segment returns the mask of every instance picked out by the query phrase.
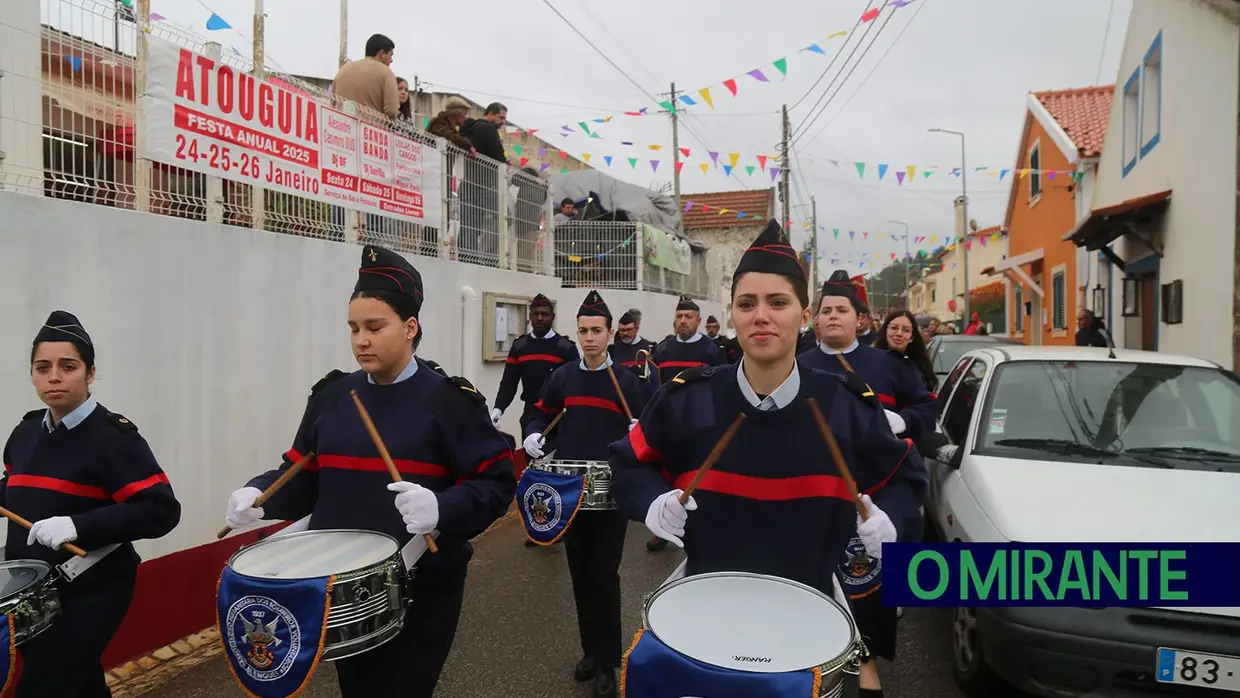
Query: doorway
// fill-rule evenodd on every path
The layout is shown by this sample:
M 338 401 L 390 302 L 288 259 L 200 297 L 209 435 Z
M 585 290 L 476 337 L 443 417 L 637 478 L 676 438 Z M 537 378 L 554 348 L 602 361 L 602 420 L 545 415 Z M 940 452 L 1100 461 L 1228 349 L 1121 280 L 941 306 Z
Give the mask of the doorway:
M 1159 290 L 1158 277 L 1156 273 L 1147 273 L 1137 277 L 1140 285 L 1140 350 L 1157 351 L 1158 317 L 1158 302 Z
M 1043 344 L 1043 309 L 1044 305 L 1042 295 L 1032 290 L 1030 294 L 1032 303 L 1029 319 L 1029 336 L 1031 345 L 1039 346 Z M 1043 288 L 1042 281 L 1042 275 L 1039 273 L 1031 277 L 1035 285 L 1039 288 Z

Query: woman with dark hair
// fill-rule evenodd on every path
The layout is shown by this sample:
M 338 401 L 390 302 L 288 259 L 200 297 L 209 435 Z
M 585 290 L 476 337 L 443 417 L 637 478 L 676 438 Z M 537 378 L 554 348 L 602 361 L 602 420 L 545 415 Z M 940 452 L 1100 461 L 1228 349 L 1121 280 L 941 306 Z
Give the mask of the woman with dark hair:
M 397 83 L 399 104 L 397 114 L 395 118 L 399 121 L 411 122 L 413 119 L 413 98 L 409 90 L 409 83 L 403 78 L 397 77 Z
M 685 575 L 732 571 L 768 574 L 806 584 L 845 603 L 836 570 L 847 561 L 846 547 L 858 535 L 868 556 L 881 559 L 883 544 L 898 540 L 903 526 L 917 518 L 928 480 L 921 457 L 905 440 L 895 438 L 873 393 L 853 374 L 832 374 L 807 367 L 796 355 L 799 332 L 811 319 L 806 275 L 797 255 L 773 221 L 743 254 L 733 277 L 730 317 L 744 356 L 737 364 L 689 368 L 661 387 L 627 437 L 611 445 L 612 492 L 620 508 L 660 538 L 686 550 Z M 641 634 L 625 665 L 623 682 L 631 695 L 708 695 L 724 698 L 754 695 L 700 671 L 693 662 L 681 662 L 675 671 L 640 658 L 659 652 L 657 637 Z M 814 418 L 810 397 L 822 405 L 870 516 L 862 522 Z M 710 452 L 742 414 L 747 418 L 684 504 L 679 499 Z M 861 698 L 882 695 L 863 686 Z
M 299 427 L 281 466 L 257 477 L 230 496 L 225 520 L 231 528 L 247 527 L 265 519 L 296 520 L 309 516 L 309 529 L 353 529 L 384 533 L 401 543 L 438 531 L 438 552 L 419 558 L 402 631 L 393 639 L 363 653 L 335 662 L 343 698 L 431 698 L 452 645 L 463 600 L 466 570 L 473 551 L 470 541 L 506 512 L 516 490 L 509 447 L 488 416 L 484 398 L 464 378 L 445 376 L 435 365 L 414 356 L 423 331 L 418 317 L 424 300 L 421 274 L 400 254 L 373 245 L 363 248 L 358 278 L 348 306 L 348 322 L 353 352 L 360 369 L 350 374 L 335 370 L 314 385 Z M 350 397 L 353 390 L 366 405 L 404 481 L 394 484 Z M 254 506 L 258 495 L 305 454 L 315 454 L 308 465 L 259 508 Z
M 890 351 L 904 357 L 914 366 L 928 391 L 933 394 L 936 389 L 937 382 L 922 334 L 918 331 L 915 317 L 908 310 L 899 310 L 891 313 L 887 316 L 874 346 L 879 349 Z
M 73 314 L 55 310 L 35 336 L 31 354 L 31 381 L 46 408 L 27 412 L 3 448 L 4 479 L 0 481 L 0 504 L 34 523 L 29 532 L 9 520 L 5 560 L 37 560 L 59 569 L 64 581 L 57 584 L 63 614 L 50 627 L 19 646 L 24 666 L 15 692 L 18 698 L 83 698 L 110 695 L 100 657 L 123 620 L 131 603 L 139 560 L 131 542 L 164 537 L 179 523 L 181 509 L 167 478 L 135 424 L 97 402 L 91 391 L 95 376 L 95 349 L 89 334 Z M 79 559 L 62 547 L 73 542 L 91 555 Z

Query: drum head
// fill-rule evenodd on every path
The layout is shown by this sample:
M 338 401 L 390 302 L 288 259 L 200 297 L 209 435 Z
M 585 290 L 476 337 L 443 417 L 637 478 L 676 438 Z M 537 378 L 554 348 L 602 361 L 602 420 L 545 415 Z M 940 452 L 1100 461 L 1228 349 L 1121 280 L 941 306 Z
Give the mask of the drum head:
M 396 540 L 384 534 L 358 530 L 312 530 L 264 540 L 242 549 L 229 561 L 229 566 L 237 573 L 253 577 L 281 579 L 314 579 L 365 568 L 382 562 L 398 552 L 399 548 Z
M 50 566 L 38 560 L 13 560 L 15 561 L 0 562 L 0 599 L 4 599 L 23 591 L 42 581 L 50 572 Z
M 693 576 L 669 584 L 655 592 L 648 604 L 647 617 L 649 628 L 662 642 L 683 655 L 718 667 L 756 673 L 775 673 L 805 670 L 830 662 L 845 653 L 854 641 L 854 627 L 850 618 L 828 597 L 804 585 L 774 577 L 735 572 L 725 572 Z

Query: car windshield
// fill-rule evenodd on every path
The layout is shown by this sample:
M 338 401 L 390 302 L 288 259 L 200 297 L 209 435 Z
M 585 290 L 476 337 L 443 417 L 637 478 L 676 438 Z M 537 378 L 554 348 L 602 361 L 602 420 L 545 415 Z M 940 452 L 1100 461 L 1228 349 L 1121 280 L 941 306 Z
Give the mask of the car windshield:
M 1020 449 L 1090 458 L 1103 458 L 1158 467 L 1203 469 L 1240 472 L 1240 382 L 1234 374 L 1218 369 L 1159 364 L 1110 361 L 1019 361 L 1000 364 L 993 375 L 979 428 L 978 448 Z
M 974 350 L 1004 343 L 997 340 L 992 341 L 984 340 L 949 341 L 940 339 L 937 343 L 937 347 L 933 351 L 933 370 L 939 374 L 947 374 L 965 353 Z

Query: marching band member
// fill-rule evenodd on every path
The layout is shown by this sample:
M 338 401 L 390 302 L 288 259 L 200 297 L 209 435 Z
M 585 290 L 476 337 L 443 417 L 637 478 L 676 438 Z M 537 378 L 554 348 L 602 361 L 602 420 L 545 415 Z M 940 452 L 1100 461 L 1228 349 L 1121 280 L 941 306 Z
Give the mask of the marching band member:
M 699 305 L 683 294 L 677 303 L 674 324 L 675 332 L 667 337 L 656 346 L 653 352 L 652 360 L 657 367 L 659 386 L 665 385 L 683 370 L 728 364 L 727 358 L 715 343 L 708 340 L 698 331 L 701 321 Z M 656 536 L 645 544 L 648 551 L 655 552 L 665 550 L 669 541 Z
M 558 367 L 546 381 L 539 406 L 542 412 L 530 421 L 524 443 L 525 451 L 538 458 L 546 444 L 542 433 L 552 418 L 565 408 L 569 408 L 557 428 L 555 439 L 557 459 L 607 461 L 609 444 L 624 437 L 632 425 L 621 406 L 640 412 L 652 395 L 649 386 L 630 371 L 613 370 L 624 395 L 621 401 L 607 372 L 613 361 L 606 351 L 613 332 L 611 313 L 597 291 L 591 291 L 578 311 L 577 336 L 583 358 L 577 364 Z M 583 657 L 573 670 L 576 681 L 593 681 L 594 696 L 615 696 L 617 688 L 615 670 L 620 667 L 622 650 L 621 597 L 619 570 L 628 520 L 622 511 L 579 511 L 565 534 L 565 547 L 573 586 Z
M 638 351 L 652 352 L 654 348 L 654 343 L 639 336 L 639 324 L 638 319 L 631 311 L 627 311 L 620 316 L 617 324 L 615 341 L 608 347 L 608 352 L 612 360 L 621 365 L 631 369 L 638 367 Z
M 934 396 L 927 391 L 915 367 L 905 357 L 867 345 L 858 333 L 859 319 L 867 318 L 863 301 L 858 296 L 859 287 L 841 270 L 837 270 L 824 284 L 819 298 L 817 320 L 822 340 L 819 346 L 798 356 L 799 363 L 833 373 L 855 372 L 875 393 L 894 434 L 910 436 L 914 443 L 922 444 L 934 432 L 936 413 Z M 847 546 L 848 560 L 840 569 L 844 592 L 849 596 L 856 621 L 869 653 L 862 663 L 859 680 L 862 689 L 882 691 L 875 657 L 894 661 L 899 614 L 896 607 L 882 605 L 882 559 L 861 555 L 864 546 L 859 534 Z M 903 529 L 911 533 L 920 529 L 916 515 Z
M 928 479 L 920 456 L 910 443 L 894 437 L 883 414 L 862 382 L 851 374 L 830 374 L 798 364 L 795 353 L 798 330 L 808 323 L 810 312 L 806 276 L 795 251 L 783 239 L 778 225 L 772 222 L 741 258 L 733 280 L 731 317 L 745 356 L 737 365 L 686 371 L 659 391 L 627 438 L 612 444 L 613 493 L 621 509 L 656 535 L 686 550 L 686 575 L 731 570 L 773 575 L 800 582 L 836 597 L 834 576 L 856 531 L 870 556 L 881 559 L 883 544 L 899 539 L 902 526 L 917 516 Z M 824 442 L 807 400 L 812 397 L 822 406 L 857 483 L 869 517 L 862 522 Z M 678 500 L 707 455 L 740 413 L 748 417 L 685 505 Z
M 348 311 L 352 348 L 361 370 L 348 374 L 335 370 L 312 387 L 306 410 L 281 467 L 258 476 L 229 497 L 226 521 L 231 528 L 247 527 L 263 519 L 297 520 L 310 514 L 309 529 L 360 529 L 388 534 L 403 544 L 416 536 L 438 531 L 438 553 L 425 553 L 419 561 L 403 629 L 397 637 L 362 654 L 335 662 L 343 698 L 430 698 L 452 645 L 462 604 L 467 566 L 473 551 L 470 541 L 506 512 L 516 489 L 509 447 L 488 418 L 484 399 L 464 378 L 448 378 L 414 356 L 422 331 L 418 316 L 424 299 L 421 275 L 403 256 L 381 247 L 366 246 Z M 394 484 L 356 409 L 349 392 L 355 390 L 368 408 L 404 481 Z M 316 454 L 312 462 L 258 509 L 252 506 L 259 494 L 307 452 Z
M 857 288 L 843 270 L 837 270 L 823 285 L 818 301 L 816 320 L 822 339 L 815 348 L 798 355 L 798 361 L 813 368 L 835 373 L 854 371 L 876 394 L 894 434 L 908 436 L 918 443 L 935 430 L 935 403 L 912 363 L 898 355 L 872 347 L 857 338 L 858 319 L 864 317 L 864 304 L 857 294 Z
M 513 401 L 519 382 L 522 388 L 521 399 L 524 405 L 519 424 L 523 433 L 526 429 L 531 418 L 539 412 L 536 406 L 546 377 L 559 366 L 577 361 L 578 353 L 572 340 L 556 333 L 553 328 L 555 316 L 553 304 L 544 294 L 538 294 L 529 303 L 529 320 L 532 332 L 520 336 L 514 341 L 507 357 L 504 370 L 491 414 L 492 422 L 498 427 L 503 414 Z
M 181 509 L 168 480 L 136 424 L 98 403 L 90 391 L 95 377 L 95 350 L 90 336 L 74 315 L 55 310 L 35 336 L 31 357 L 31 380 L 45 408 L 27 413 L 9 437 L 3 452 L 5 476 L 0 482 L 0 503 L 35 524 L 29 531 L 9 521 L 5 560 L 37 559 L 69 571 L 79 564 L 90 565 L 71 581 L 58 583 L 62 614 L 50 627 L 19 647 L 24 665 L 16 691 L 18 698 L 90 698 L 110 695 L 100 658 L 127 613 L 133 594 L 139 562 L 132 541 L 164 537 L 179 524 Z M 71 542 L 91 553 L 87 558 L 76 558 L 61 546 Z
M 735 338 L 731 338 L 721 334 L 721 327 L 719 321 L 714 315 L 709 315 L 706 321 L 706 331 L 709 338 L 716 343 L 728 363 L 734 363 L 741 358 L 740 346 Z

